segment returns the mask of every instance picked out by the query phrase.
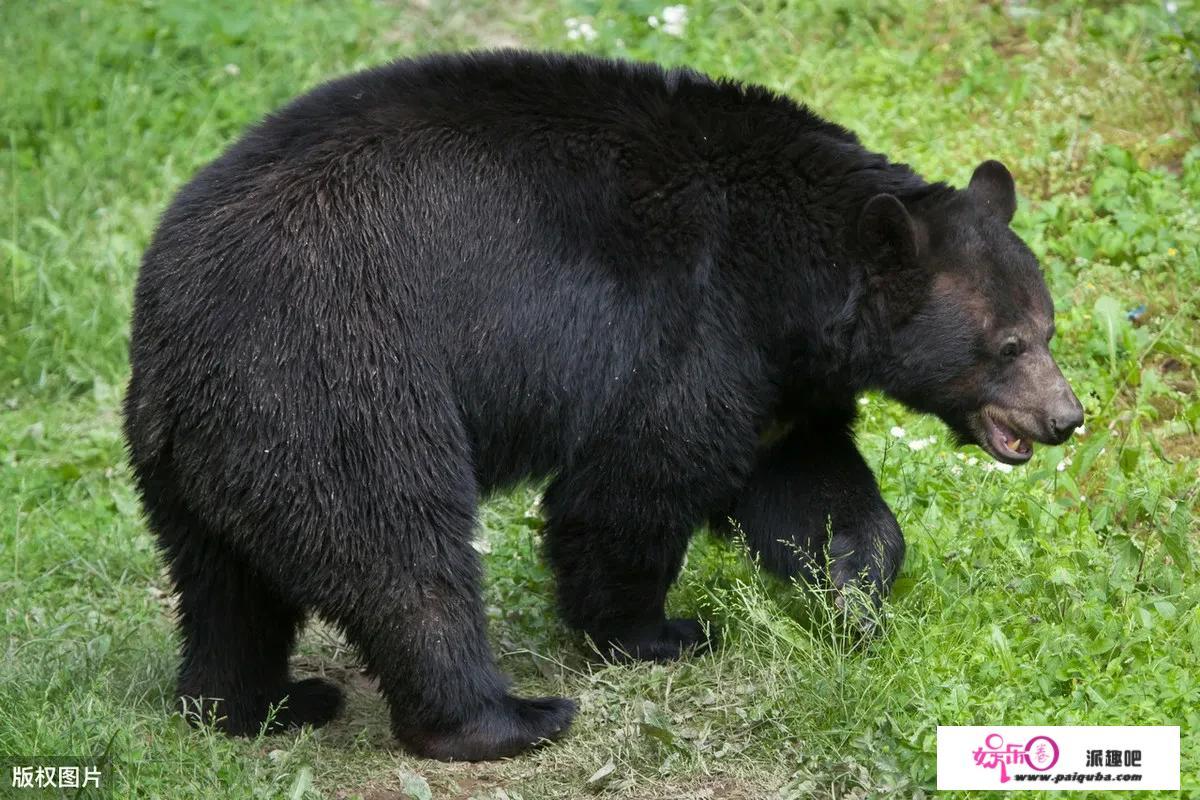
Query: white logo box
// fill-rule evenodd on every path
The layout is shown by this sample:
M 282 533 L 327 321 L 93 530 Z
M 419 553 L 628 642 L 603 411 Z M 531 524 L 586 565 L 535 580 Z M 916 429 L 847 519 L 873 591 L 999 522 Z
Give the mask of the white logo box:
M 1059 791 L 1136 790 L 1178 790 L 1180 786 L 1180 730 L 1178 726 L 937 726 L 937 790 Z

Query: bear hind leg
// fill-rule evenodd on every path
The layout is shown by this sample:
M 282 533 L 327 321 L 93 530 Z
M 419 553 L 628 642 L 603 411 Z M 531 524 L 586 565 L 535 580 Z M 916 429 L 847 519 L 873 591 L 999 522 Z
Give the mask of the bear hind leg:
M 288 659 L 304 616 L 303 610 L 281 598 L 240 556 L 208 531 L 181 505 L 151 515 L 151 523 L 161 542 L 178 595 L 178 623 L 182 642 L 178 694 L 189 721 L 211 723 L 228 734 L 251 736 L 309 724 L 317 728 L 332 720 L 342 708 L 343 694 L 335 685 L 318 677 L 295 681 L 289 679 Z
M 333 476 L 326 482 L 338 503 L 330 515 L 314 515 L 303 522 L 288 545 L 272 550 L 279 576 L 304 574 L 310 568 L 313 551 L 321 554 L 320 580 L 299 582 L 305 605 L 342 629 L 378 682 L 390 709 L 393 734 L 414 754 L 444 760 L 475 761 L 509 757 L 564 734 L 577 709 L 570 700 L 555 697 L 523 698 L 511 695 L 507 678 L 498 670 L 487 636 L 486 617 L 481 595 L 481 564 L 473 545 L 477 491 L 464 435 L 443 416 L 422 417 L 421 428 L 410 433 L 381 425 L 363 432 L 361 438 L 376 445 L 357 465 L 356 481 Z
M 420 512 L 390 517 L 397 520 L 407 517 L 404 530 L 385 532 L 406 545 L 407 553 L 376 551 L 369 563 L 338 566 L 372 591 L 319 599 L 315 608 L 324 616 L 337 621 L 360 652 L 369 671 L 376 676 L 390 708 L 393 734 L 415 755 L 442 760 L 476 761 L 510 757 L 565 733 L 577 709 L 572 701 L 559 697 L 521 698 L 508 693 L 508 680 L 497 670 L 486 635 L 486 619 L 479 591 L 479 566 L 470 542 L 473 509 L 463 508 L 422 521 Z

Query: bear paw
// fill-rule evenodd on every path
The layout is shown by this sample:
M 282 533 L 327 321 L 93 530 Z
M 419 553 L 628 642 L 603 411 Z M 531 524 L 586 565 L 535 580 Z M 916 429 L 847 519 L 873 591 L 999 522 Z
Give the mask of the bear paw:
M 699 653 L 710 652 L 716 644 L 716 634 L 696 619 L 677 618 L 665 620 L 657 629 L 632 635 L 607 636 L 607 646 L 602 652 L 607 660 L 618 663 L 639 660 L 663 662 L 677 659 L 689 652 Z
M 472 719 L 450 731 L 435 731 L 415 734 L 410 731 L 397 731 L 396 735 L 414 755 L 445 761 L 483 761 L 514 756 L 528 749 L 556 739 L 566 732 L 577 710 L 575 703 L 565 698 L 551 697 L 527 699 L 505 695 L 499 702 L 487 705 Z
M 331 682 L 324 679 L 314 677 L 292 682 L 286 685 L 271 730 L 283 729 L 310 725 L 315 728 L 326 724 L 336 718 L 343 708 L 344 696 L 340 688 Z
M 270 734 L 305 725 L 320 727 L 336 717 L 343 705 L 343 692 L 331 682 L 318 678 L 311 678 L 286 684 L 282 689 L 270 689 L 244 690 L 240 693 L 181 689 L 180 696 L 185 716 L 191 724 L 199 726 L 210 724 L 231 736 L 256 736 L 264 732 Z

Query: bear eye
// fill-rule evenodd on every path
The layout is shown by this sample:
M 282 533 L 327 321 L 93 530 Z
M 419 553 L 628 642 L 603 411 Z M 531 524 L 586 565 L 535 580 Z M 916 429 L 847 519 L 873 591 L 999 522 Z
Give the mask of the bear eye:
M 1004 342 L 1001 349 L 1001 356 L 1008 360 L 1013 360 L 1023 352 L 1024 348 L 1022 340 L 1017 337 L 1011 337 Z

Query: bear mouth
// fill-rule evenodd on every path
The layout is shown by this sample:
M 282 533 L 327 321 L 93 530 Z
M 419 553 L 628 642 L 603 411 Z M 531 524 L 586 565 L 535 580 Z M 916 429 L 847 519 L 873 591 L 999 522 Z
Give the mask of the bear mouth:
M 1023 464 L 1029 461 L 1033 453 L 1033 438 L 1017 430 L 1011 423 L 998 418 L 998 414 L 990 409 L 985 409 L 979 416 L 983 434 L 979 437 L 981 446 L 998 461 L 1013 465 Z

